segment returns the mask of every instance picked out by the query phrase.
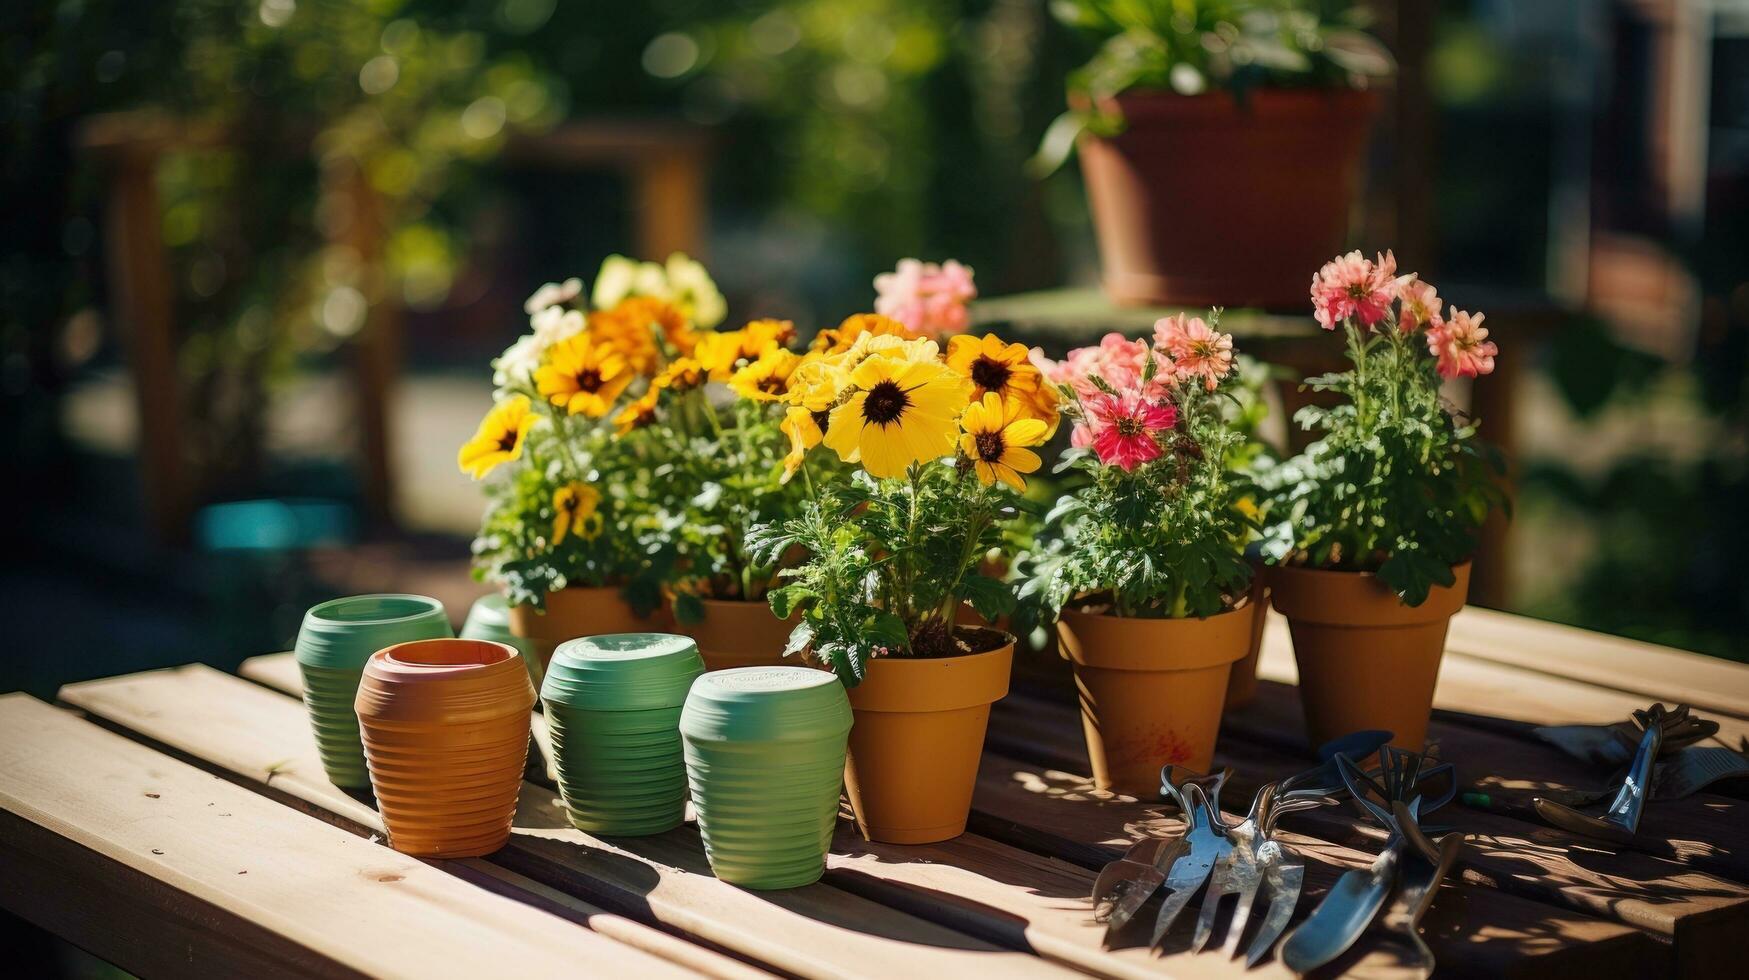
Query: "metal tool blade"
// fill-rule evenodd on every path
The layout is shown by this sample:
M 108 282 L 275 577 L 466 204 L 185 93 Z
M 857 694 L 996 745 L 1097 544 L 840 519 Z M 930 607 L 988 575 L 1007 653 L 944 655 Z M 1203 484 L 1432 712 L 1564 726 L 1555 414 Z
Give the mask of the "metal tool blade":
M 1400 856 L 1400 842 L 1393 842 L 1368 869 L 1351 870 L 1342 875 L 1311 916 L 1290 934 L 1282 944 L 1280 956 L 1284 965 L 1298 974 L 1304 974 L 1335 959 L 1348 949 L 1376 916 L 1388 895 Z
M 1264 847 L 1274 847 L 1281 853 L 1277 857 L 1264 863 L 1262 892 L 1268 904 L 1268 910 L 1258 932 L 1247 949 L 1246 964 L 1248 969 L 1254 966 L 1268 953 L 1287 926 L 1296 907 L 1303 886 L 1304 870 L 1303 861 L 1296 855 L 1272 841 Z M 1236 934 L 1230 933 L 1229 943 L 1236 941 Z

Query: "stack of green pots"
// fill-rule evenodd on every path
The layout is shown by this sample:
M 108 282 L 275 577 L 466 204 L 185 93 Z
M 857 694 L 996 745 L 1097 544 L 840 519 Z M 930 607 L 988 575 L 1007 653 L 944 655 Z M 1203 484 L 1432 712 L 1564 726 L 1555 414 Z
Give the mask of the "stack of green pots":
M 801 886 L 820 879 L 836 822 L 852 713 L 844 689 L 834 673 L 802 667 L 769 666 L 728 669 L 707 674 L 694 684 L 680 719 L 689 784 L 707 855 L 717 877 L 746 888 L 769 889 Z
M 453 637 L 447 614 L 439 601 L 424 596 L 387 594 L 334 599 L 314 606 L 305 615 L 295 647 L 295 658 L 302 674 L 305 702 L 310 716 L 321 761 L 329 778 L 337 787 L 366 788 L 371 786 L 354 705 L 366 661 L 377 651 L 402 642 Z
M 508 644 L 520 652 L 536 692 L 541 689 L 543 677 L 542 664 L 531 643 L 524 638 L 515 636 L 510 630 L 508 602 L 501 593 L 492 593 L 475 600 L 459 634 L 459 638 L 484 640 Z
M 571 823 L 590 833 L 629 836 L 657 834 L 679 826 L 685 817 L 686 778 L 677 723 L 689 689 L 705 669 L 696 645 L 690 638 L 662 633 L 624 633 L 578 638 L 558 645 L 549 664 L 540 691 L 550 735 L 557 779 Z

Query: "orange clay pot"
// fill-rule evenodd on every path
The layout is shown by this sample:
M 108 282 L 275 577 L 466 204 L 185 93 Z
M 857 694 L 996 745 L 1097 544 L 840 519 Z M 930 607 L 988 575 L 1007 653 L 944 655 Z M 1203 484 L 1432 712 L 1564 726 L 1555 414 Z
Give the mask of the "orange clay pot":
M 1250 608 L 1243 607 L 1202 619 L 1162 619 L 1116 616 L 1065 608 L 1058 625 L 1061 652 L 1073 665 L 1096 787 L 1151 799 L 1160 794 L 1160 768 L 1171 763 L 1207 773 L 1211 764 L 1232 665 L 1246 654 L 1256 616 Z
M 1254 614 L 1247 654 L 1234 664 L 1230 672 L 1224 709 L 1230 711 L 1250 704 L 1256 697 L 1258 678 L 1257 673 L 1262 641 L 1270 607 L 1271 590 L 1265 574 L 1265 566 L 1257 565 L 1254 569 L 1250 592 L 1246 607 Z
M 697 623 L 676 625 L 677 631 L 694 639 L 708 671 L 747 666 L 778 666 L 786 663 L 801 664 L 800 658 L 782 656 L 796 619 L 778 620 L 766 601 L 700 599 L 706 615 Z
M 1289 619 L 1310 743 L 1316 745 L 1357 730 L 1378 729 L 1395 733 L 1391 744 L 1419 752 L 1423 747 L 1450 617 L 1465 604 L 1471 568 L 1467 562 L 1454 567 L 1455 581 L 1451 587 L 1435 587 L 1419 607 L 1406 606 L 1370 573 L 1279 567 L 1270 570 L 1274 606 Z
M 406 854 L 432 858 L 475 857 L 495 852 L 508 841 L 525 763 L 535 694 L 519 652 L 507 644 L 481 640 L 441 639 L 403 642 L 374 653 L 366 665 L 355 704 L 372 784 L 392 847 Z
M 987 638 L 1001 645 L 983 652 L 944 658 L 877 657 L 870 660 L 863 682 L 847 691 L 854 716 L 845 775 L 846 788 L 860 833 L 869 840 L 902 844 L 934 843 L 956 837 L 964 832 L 977 776 L 991 704 L 1007 695 L 1015 641 L 1011 635 L 987 631 L 960 631 L 962 638 Z
M 616 587 L 569 587 L 547 595 L 545 612 L 530 605 L 512 606 L 509 613 L 510 630 L 514 636 L 527 640 L 540 662 L 542 673 L 559 643 L 580 637 L 620 633 L 665 632 L 666 614 L 654 613 L 649 617 L 638 617 Z

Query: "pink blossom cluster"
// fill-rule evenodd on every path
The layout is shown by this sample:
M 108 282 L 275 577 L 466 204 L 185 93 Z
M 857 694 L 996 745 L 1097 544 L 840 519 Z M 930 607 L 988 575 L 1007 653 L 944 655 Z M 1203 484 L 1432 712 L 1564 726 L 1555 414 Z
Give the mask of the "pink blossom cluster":
M 1197 388 L 1212 392 L 1232 370 L 1233 356 L 1232 337 L 1214 330 L 1202 319 L 1181 314 L 1156 321 L 1152 342 L 1109 333 L 1095 346 L 1072 349 L 1062 361 L 1051 361 L 1035 349 L 1031 358 L 1050 383 L 1071 387 L 1080 405 L 1071 435 L 1072 446 L 1092 448 L 1102 463 L 1117 466 L 1128 472 L 1163 453 L 1156 434 L 1176 427 L 1178 416 L 1175 398 Z
M 877 297 L 875 303 L 876 312 L 896 320 L 918 334 L 934 339 L 963 332 L 968 324 L 967 304 L 978 295 L 971 268 L 951 259 L 941 264 L 921 262 L 913 257 L 899 260 L 895 271 L 877 275 L 874 281 Z
M 1451 307 L 1448 312 L 1435 287 L 1412 273 L 1398 277 L 1394 255 L 1388 250 L 1369 261 L 1357 250 L 1330 260 L 1314 275 L 1310 291 L 1315 318 L 1327 331 L 1350 319 L 1367 330 L 1395 316 L 1395 328 L 1407 335 L 1425 329 L 1425 339 L 1439 374 L 1444 378 L 1475 377 L 1492 373 L 1499 348 L 1488 337 L 1483 314 L 1473 314 Z

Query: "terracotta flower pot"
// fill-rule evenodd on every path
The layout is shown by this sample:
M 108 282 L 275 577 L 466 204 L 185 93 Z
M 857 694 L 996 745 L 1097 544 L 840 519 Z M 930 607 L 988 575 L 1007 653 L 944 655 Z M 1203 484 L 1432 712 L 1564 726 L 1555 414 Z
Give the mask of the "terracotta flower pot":
M 303 679 L 304 697 L 322 763 L 330 780 L 338 787 L 367 788 L 370 784 L 354 704 L 365 664 L 376 651 L 404 641 L 452 637 L 448 616 L 439 600 L 421 596 L 392 594 L 355 596 L 322 602 L 306 612 L 296 643 L 295 656 Z
M 1245 655 L 1256 616 L 1251 609 L 1243 607 L 1202 619 L 1167 619 L 1128 617 L 1064 609 L 1058 625 L 1061 651 L 1073 666 L 1096 786 L 1144 798 L 1159 796 L 1161 767 L 1170 763 L 1205 772 L 1210 769 L 1232 665 Z
M 703 674 L 693 685 L 679 719 L 688 781 L 705 849 L 714 873 L 723 880 L 748 888 L 767 889 L 803 886 L 820 879 L 837 818 L 851 714 L 842 684 L 832 672 L 797 666 L 735 668 Z
M 365 668 L 356 703 L 372 783 L 391 846 L 404 853 L 425 857 L 455 858 L 488 855 L 508 841 L 526 758 L 535 695 L 519 653 L 507 644 L 476 640 L 440 639 L 399 644 L 373 654 Z
M 1250 91 L 1242 105 L 1227 91 L 1186 97 L 1168 92 L 1132 90 L 1116 97 L 1126 125 L 1123 132 L 1109 139 L 1084 134 L 1078 146 L 1096 230 L 1106 291 L 1119 303 L 1146 304 L 1305 307 L 1310 273 L 1343 247 L 1377 99 L 1373 93 L 1347 90 L 1293 90 L 1261 88 Z
M 1229 711 L 1249 705 L 1256 697 L 1258 678 L 1257 673 L 1262 641 L 1266 626 L 1271 600 L 1271 592 L 1265 572 L 1266 566 L 1258 565 L 1254 569 L 1251 587 L 1246 608 L 1251 610 L 1253 617 L 1249 645 L 1245 656 L 1233 665 L 1229 677 L 1224 709 Z
M 541 693 L 552 744 L 557 780 L 572 825 L 591 833 L 633 836 L 660 833 L 680 825 L 685 817 L 686 781 L 678 723 L 689 688 L 705 670 L 696 645 L 690 638 L 669 634 L 641 633 L 579 638 L 560 644 L 551 661 Z
M 1465 605 L 1471 566 L 1467 562 L 1454 567 L 1455 581 L 1451 587 L 1435 587 L 1419 607 L 1406 606 L 1370 573 L 1281 567 L 1271 570 L 1274 606 L 1287 617 L 1292 635 L 1310 743 L 1316 745 L 1356 730 L 1379 729 L 1395 733 L 1391 744 L 1419 752 L 1423 747 L 1450 617 Z
M 676 625 L 678 631 L 695 639 L 707 671 L 746 666 L 779 666 L 787 662 L 783 653 L 796 620 L 779 620 L 765 601 L 701 599 L 705 617 L 697 623 Z
M 917 844 L 947 840 L 964 833 L 980 761 L 991 704 L 1007 695 L 1015 641 L 1010 634 L 999 634 L 1002 645 L 984 652 L 945 658 L 876 657 L 869 661 L 863 682 L 848 691 L 855 722 L 850 733 L 845 782 L 858 827 L 865 838 L 888 843 Z
M 512 634 L 529 642 L 543 672 L 558 644 L 578 637 L 619 633 L 661 631 L 667 616 L 638 617 L 617 587 L 589 587 L 573 586 L 547 595 L 545 612 L 530 605 L 511 606 L 509 610 L 509 623 Z
M 462 638 L 507 643 L 518 650 L 530 675 L 531 682 L 538 691 L 542 682 L 542 664 L 539 657 L 534 655 L 532 642 L 511 633 L 509 608 L 506 598 L 500 593 L 492 593 L 481 597 L 474 602 L 458 635 Z

